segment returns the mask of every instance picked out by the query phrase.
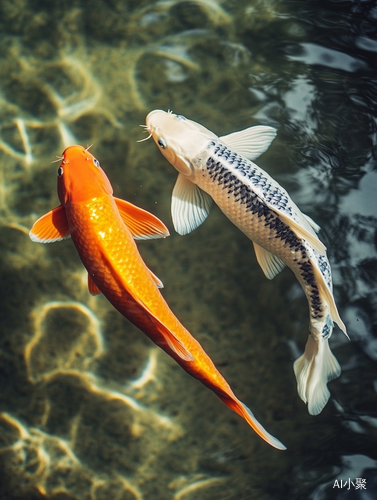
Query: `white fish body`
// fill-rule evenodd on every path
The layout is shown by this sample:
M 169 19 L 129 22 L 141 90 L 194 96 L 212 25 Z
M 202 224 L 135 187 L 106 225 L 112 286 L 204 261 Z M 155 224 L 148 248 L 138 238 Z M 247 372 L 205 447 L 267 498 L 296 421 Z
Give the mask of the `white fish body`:
M 252 161 L 266 150 L 277 133 L 273 127 L 257 126 L 219 138 L 215 134 L 199 124 L 179 115 L 155 109 L 147 116 L 146 127 L 163 154 L 179 173 L 172 195 L 172 217 L 176 232 L 186 235 L 200 225 L 208 215 L 213 199 L 228 218 L 252 240 L 258 261 L 266 276 L 271 279 L 287 265 L 294 272 L 306 295 L 310 311 L 310 332 L 304 353 L 294 364 L 298 392 L 302 400 L 308 403 L 309 414 L 319 414 L 329 399 L 328 382 L 340 375 L 341 369 L 329 346 L 328 340 L 332 333 L 334 321 L 346 333 L 345 327 L 339 316 L 332 292 L 331 270 L 326 254 L 326 248 L 317 236 L 319 228 L 309 217 L 303 214 L 280 185 Z

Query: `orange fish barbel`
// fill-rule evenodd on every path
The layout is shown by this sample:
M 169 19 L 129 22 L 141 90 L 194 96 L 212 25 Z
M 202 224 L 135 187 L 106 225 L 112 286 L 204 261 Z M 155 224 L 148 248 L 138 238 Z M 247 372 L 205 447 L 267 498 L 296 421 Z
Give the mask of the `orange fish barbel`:
M 179 363 L 183 369 L 210 389 L 232 410 L 244 418 L 257 434 L 275 448 L 283 450 L 285 446 L 265 430 L 246 406 L 236 398 L 230 387 L 201 346 L 179 321 L 172 312 L 158 289 L 163 284 L 146 266 L 139 253 L 134 239 L 161 238 L 169 235 L 168 229 L 158 218 L 126 201 L 114 197 L 112 187 L 98 160 L 86 149 L 80 146 L 70 146 L 63 152 L 61 165 L 58 169 L 58 195 L 61 204 L 36 221 L 29 233 L 32 241 L 48 243 L 71 237 L 81 260 L 88 273 L 89 292 L 93 295 L 102 293 L 117 310 L 146 334 L 155 343 Z

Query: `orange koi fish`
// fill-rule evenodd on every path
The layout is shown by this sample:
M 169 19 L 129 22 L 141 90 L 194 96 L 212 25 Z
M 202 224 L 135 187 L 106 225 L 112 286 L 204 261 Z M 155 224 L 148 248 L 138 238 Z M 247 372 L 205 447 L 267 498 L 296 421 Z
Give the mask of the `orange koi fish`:
M 89 292 L 93 295 L 102 293 L 116 309 L 146 334 L 156 344 L 172 357 L 190 374 L 210 389 L 232 410 L 245 419 L 255 432 L 272 446 L 278 449 L 285 449 L 284 445 L 265 430 L 246 406 L 236 398 L 230 387 L 201 346 L 173 314 L 158 289 L 163 284 L 146 266 L 139 253 L 134 239 L 158 238 L 169 236 L 168 230 L 158 218 L 126 201 L 114 197 L 112 187 L 98 160 L 86 149 L 80 146 L 70 146 L 63 152 L 61 165 L 58 169 L 58 195 L 61 204 L 36 221 L 30 232 L 30 238 L 35 242 L 48 243 L 71 237 L 81 260 L 87 271 Z

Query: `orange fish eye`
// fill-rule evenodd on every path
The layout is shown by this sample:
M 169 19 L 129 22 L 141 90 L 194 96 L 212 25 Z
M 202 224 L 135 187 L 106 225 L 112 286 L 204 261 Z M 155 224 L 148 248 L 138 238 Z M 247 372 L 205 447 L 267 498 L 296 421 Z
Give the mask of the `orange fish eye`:
M 95 158 L 93 158 L 93 162 L 95 166 L 100 167 L 100 162 Z
M 63 168 L 60 166 L 58 169 L 57 173 L 59 177 L 62 177 L 63 173 Z

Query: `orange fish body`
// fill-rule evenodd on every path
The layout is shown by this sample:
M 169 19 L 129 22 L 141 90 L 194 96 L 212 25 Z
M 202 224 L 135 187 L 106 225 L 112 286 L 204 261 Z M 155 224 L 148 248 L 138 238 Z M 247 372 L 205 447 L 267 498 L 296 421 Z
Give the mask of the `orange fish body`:
M 248 408 L 236 398 L 230 387 L 201 346 L 183 326 L 171 311 L 158 289 L 162 284 L 157 277 L 152 274 L 140 256 L 133 238 L 142 239 L 168 236 L 169 232 L 162 222 L 151 214 L 125 201 L 113 197 L 111 184 L 95 158 L 87 150 L 80 146 L 71 146 L 63 152 L 61 165 L 58 170 L 58 193 L 61 204 L 36 222 L 29 233 L 32 240 L 46 243 L 60 240 L 70 236 L 88 273 L 89 291 L 94 295 L 102 293 L 116 309 L 139 328 L 172 357 L 190 374 L 209 388 L 231 409 L 243 417 L 256 432 L 271 445 L 279 449 L 285 449 L 284 445 L 265 430 L 259 423 Z

